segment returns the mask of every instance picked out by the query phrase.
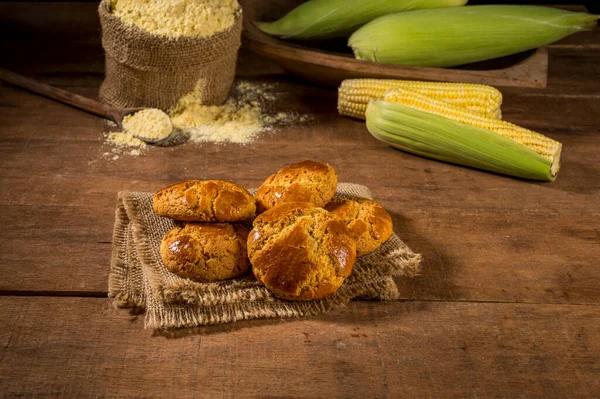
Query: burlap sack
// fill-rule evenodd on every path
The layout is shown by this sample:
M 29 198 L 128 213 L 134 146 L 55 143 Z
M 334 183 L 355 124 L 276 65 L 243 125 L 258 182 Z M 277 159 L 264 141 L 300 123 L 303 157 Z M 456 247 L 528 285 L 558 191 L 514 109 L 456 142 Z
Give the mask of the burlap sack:
M 395 234 L 374 253 L 357 258 L 351 275 L 333 296 L 317 301 L 295 302 L 278 299 L 250 274 L 242 278 L 214 283 L 198 283 L 174 275 L 165 268 L 160 258 L 159 245 L 163 235 L 177 223 L 170 219 L 157 216 L 152 209 L 152 194 L 121 192 L 118 197 L 109 283 L 109 296 L 115 298 L 118 305 L 146 310 L 146 327 L 159 329 L 224 323 L 247 319 L 282 317 L 298 317 L 322 313 L 343 305 L 353 298 L 388 300 L 397 298 L 398 294 L 393 276 L 412 276 L 418 273 L 421 256 L 410 250 Z M 370 198 L 370 191 L 364 186 L 340 183 L 337 196 L 352 195 Z
M 105 79 L 100 88 L 100 99 L 110 105 L 120 107 L 147 107 L 158 108 L 166 111 L 175 105 L 180 97 L 195 90 L 200 93 L 202 103 L 212 105 L 221 104 L 226 98 L 234 78 L 237 54 L 241 43 L 242 13 L 240 9 L 231 28 L 206 38 L 194 38 L 188 37 L 168 38 L 146 32 L 136 27 L 126 25 L 110 12 L 111 0 L 102 0 L 98 9 L 102 31 L 102 44 L 105 51 Z

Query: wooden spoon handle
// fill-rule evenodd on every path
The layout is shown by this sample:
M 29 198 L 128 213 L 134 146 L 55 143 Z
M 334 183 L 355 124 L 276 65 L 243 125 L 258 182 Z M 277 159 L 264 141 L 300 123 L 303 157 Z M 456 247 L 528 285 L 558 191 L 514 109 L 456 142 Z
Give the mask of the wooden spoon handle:
M 113 114 L 114 109 L 99 102 L 80 95 L 39 82 L 25 77 L 5 69 L 0 68 L 0 80 L 49 98 L 75 107 L 88 112 L 112 120 L 116 119 Z

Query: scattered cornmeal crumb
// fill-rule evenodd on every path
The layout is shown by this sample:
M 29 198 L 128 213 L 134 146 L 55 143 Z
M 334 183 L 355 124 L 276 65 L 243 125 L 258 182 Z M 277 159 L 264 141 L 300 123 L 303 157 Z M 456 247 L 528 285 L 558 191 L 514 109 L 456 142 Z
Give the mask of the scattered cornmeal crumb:
M 237 0 L 112 0 L 112 13 L 121 19 L 125 24 L 135 26 L 150 33 L 170 37 L 179 37 L 183 36 L 194 37 L 206 37 L 225 30 L 232 26 L 236 15 L 241 12 Z
M 106 152 L 102 155 L 109 157 L 113 160 L 119 159 L 119 154 L 127 154 L 133 156 L 139 156 L 147 146 L 147 144 L 133 136 L 132 134 L 126 131 L 119 132 L 114 132 L 106 134 L 105 135 L 107 143 L 113 146 L 111 152 Z
M 274 85 L 245 82 L 241 82 L 236 85 L 233 95 L 221 106 L 208 106 L 202 104 L 202 93 L 197 90 L 186 95 L 180 99 L 176 106 L 169 111 L 174 126 L 189 135 L 189 141 L 196 143 L 202 142 L 248 144 L 261 133 L 275 130 L 273 125 L 290 125 L 299 121 L 305 122 L 309 120 L 309 116 L 288 112 L 280 112 L 273 116 L 267 115 L 264 109 L 265 105 L 277 99 L 270 91 Z
M 276 84 L 260 83 L 254 83 L 242 81 L 237 84 L 232 91 L 232 95 L 223 105 L 217 106 L 202 105 L 202 92 L 195 91 L 184 96 L 178 101 L 177 105 L 170 110 L 169 114 L 173 127 L 187 136 L 191 144 L 209 142 L 220 144 L 231 143 L 243 145 L 249 144 L 262 133 L 273 132 L 279 128 L 309 122 L 310 116 L 287 111 L 269 114 L 267 109 L 276 107 L 277 96 L 273 92 Z M 152 147 L 135 137 L 128 131 L 105 134 L 107 144 L 113 147 L 110 153 L 105 153 L 105 157 L 117 156 L 111 159 L 118 159 L 118 155 L 139 156 Z M 146 120 L 148 126 L 143 122 L 138 129 L 146 131 L 154 129 L 152 120 Z
M 126 131 L 137 137 L 142 137 L 151 140 L 159 140 L 164 139 L 169 136 L 173 128 L 169 115 L 158 109 L 151 108 L 142 110 L 130 115 L 125 116 L 123 119 L 123 126 Z
M 121 147 L 145 147 L 146 143 L 133 136 L 130 132 L 126 131 L 119 132 L 113 132 L 108 134 L 107 138 L 107 142 L 115 145 Z

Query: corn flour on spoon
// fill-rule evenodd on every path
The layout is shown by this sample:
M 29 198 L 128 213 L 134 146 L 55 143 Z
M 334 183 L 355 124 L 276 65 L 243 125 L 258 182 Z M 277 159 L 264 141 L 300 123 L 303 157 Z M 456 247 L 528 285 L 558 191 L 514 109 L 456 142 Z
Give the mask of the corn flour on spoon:
M 170 129 L 166 128 L 158 134 L 153 133 L 152 136 L 144 136 L 141 132 L 128 131 L 135 137 L 148 144 L 160 144 L 165 142 L 170 139 L 173 134 L 174 128 L 167 114 L 162 111 L 145 108 L 121 108 L 109 106 L 83 96 L 36 81 L 25 77 L 5 69 L 0 68 L 0 80 L 57 101 L 101 117 L 114 121 L 120 129 L 127 130 L 123 125 L 123 121 L 128 115 L 132 115 L 142 111 L 146 112 L 151 110 L 156 113 L 160 112 L 167 118 Z

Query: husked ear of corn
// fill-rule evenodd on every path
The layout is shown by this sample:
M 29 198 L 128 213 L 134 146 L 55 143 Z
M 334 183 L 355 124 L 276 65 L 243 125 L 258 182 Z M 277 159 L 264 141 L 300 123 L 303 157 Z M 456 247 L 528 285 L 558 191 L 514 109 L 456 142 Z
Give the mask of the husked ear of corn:
M 443 9 L 420 10 L 383 16 L 365 25 L 350 36 L 348 44 L 353 50 L 356 58 L 383 63 L 437 67 L 449 67 L 506 56 L 543 46 L 576 32 L 593 29 L 598 19 L 597 15 L 567 11 L 549 7 L 509 5 L 482 5 Z
M 507 122 L 485 117 L 441 101 L 435 100 L 411 91 L 402 89 L 394 89 L 385 94 L 383 99 L 374 100 L 369 103 L 366 113 L 366 122 L 369 132 L 378 139 L 396 148 L 415 154 L 448 162 L 534 180 L 553 181 L 559 171 L 562 145 L 558 142 L 540 134 Z
M 387 90 L 397 88 L 409 89 L 430 97 L 448 102 L 456 106 L 496 119 L 501 119 L 502 93 L 494 87 L 479 84 L 427 82 L 386 79 L 348 79 L 343 81 L 338 90 L 338 112 L 342 115 L 365 119 L 365 112 L 369 101 L 381 97 Z
M 266 33 L 286 39 L 313 40 L 348 36 L 362 25 L 378 17 L 392 13 L 429 8 L 462 6 L 466 4 L 468 0 L 310 0 L 295 8 L 277 21 L 271 22 L 256 22 L 257 27 Z

